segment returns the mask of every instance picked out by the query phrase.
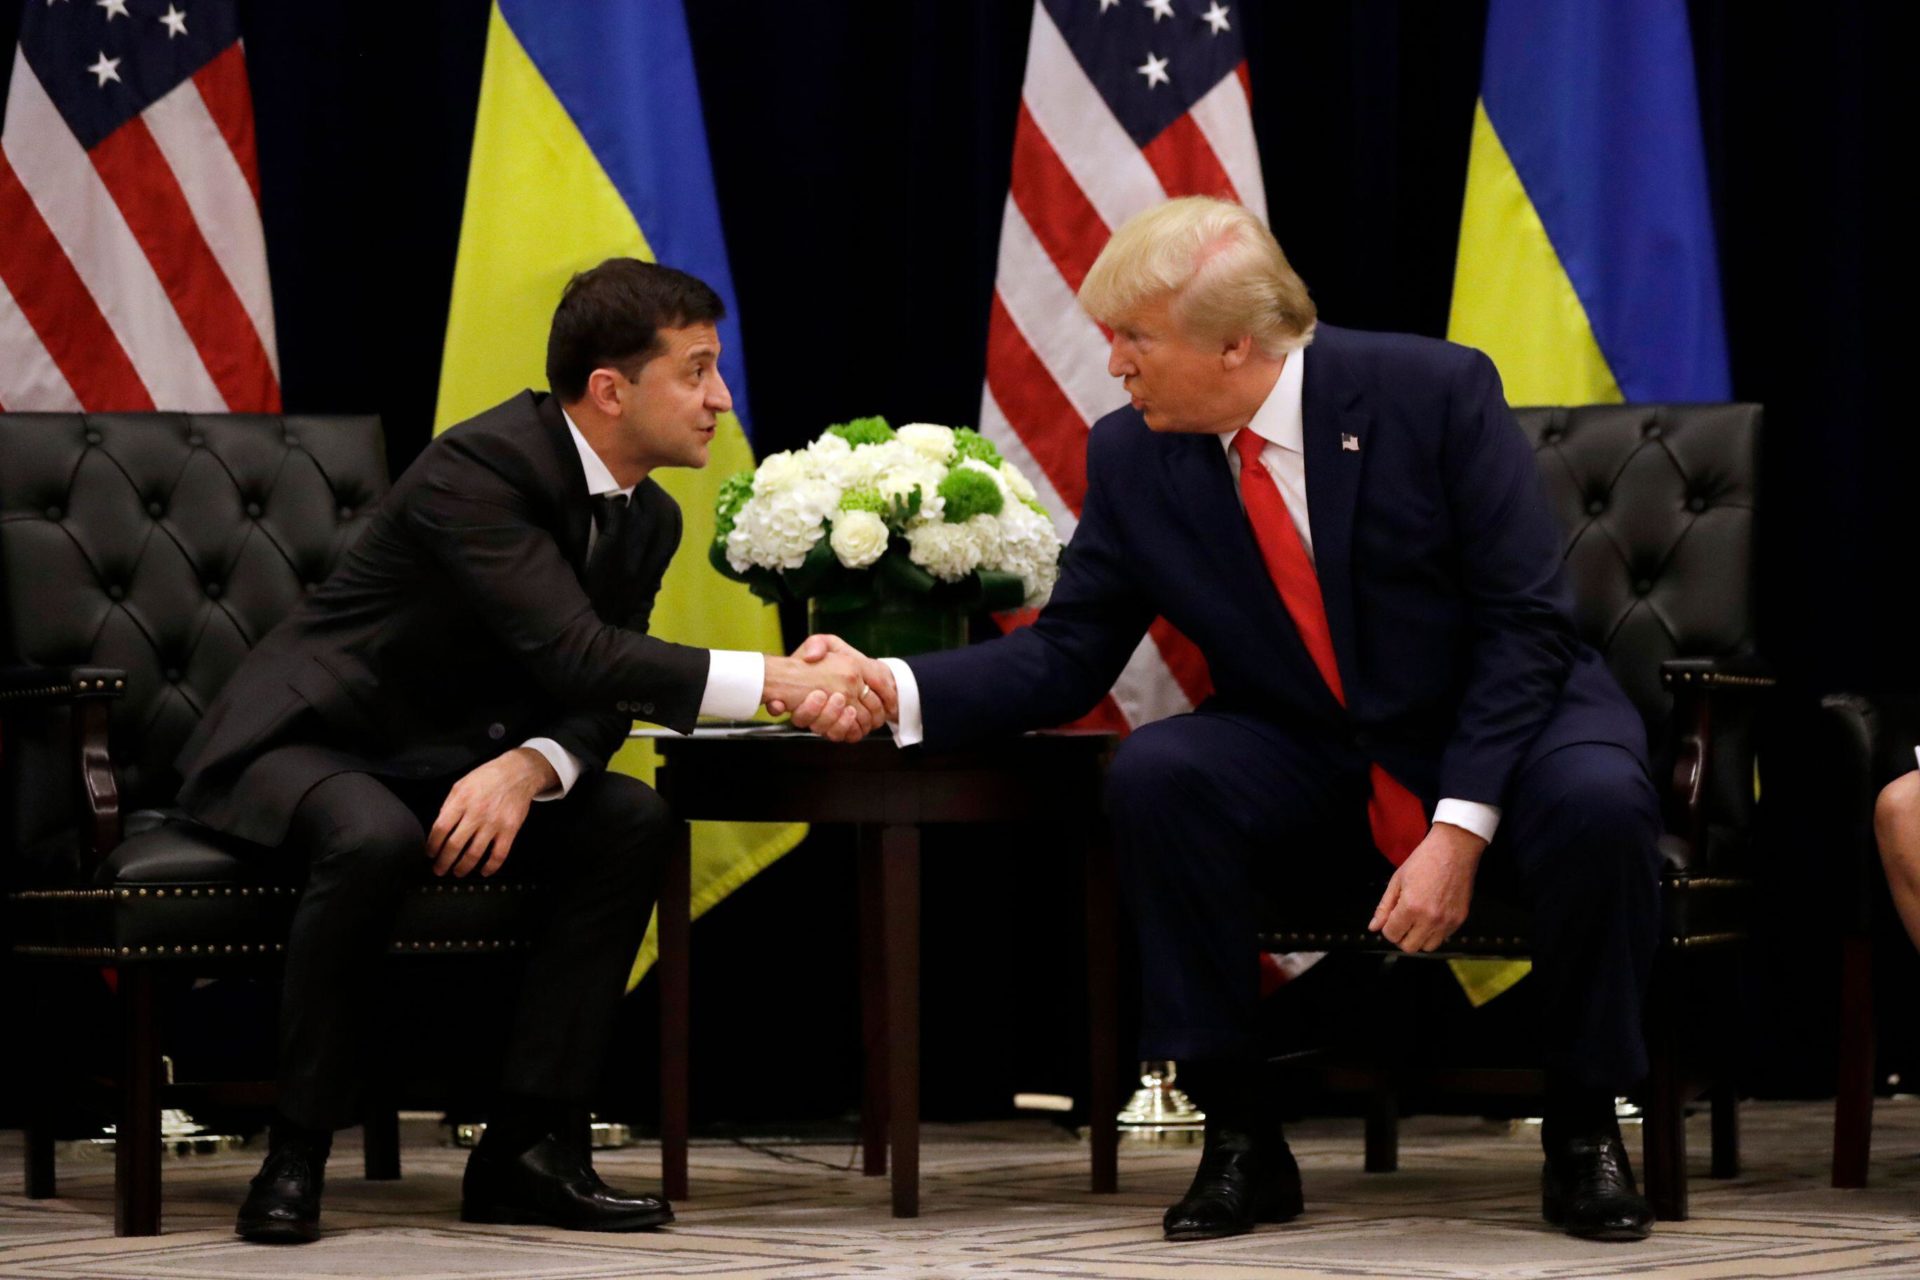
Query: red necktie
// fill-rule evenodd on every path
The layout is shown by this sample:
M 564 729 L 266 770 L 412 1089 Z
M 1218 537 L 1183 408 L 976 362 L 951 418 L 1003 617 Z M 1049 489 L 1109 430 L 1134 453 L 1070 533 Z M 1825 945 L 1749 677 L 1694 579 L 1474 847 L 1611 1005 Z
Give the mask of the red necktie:
M 1267 441 L 1244 427 L 1232 442 L 1241 462 L 1240 487 L 1247 514 L 1267 570 L 1313 661 L 1335 697 L 1344 708 L 1346 701 L 1318 580 L 1283 497 L 1259 456 Z M 1426 835 L 1429 823 L 1420 799 L 1376 763 L 1370 765 L 1369 825 L 1376 847 L 1398 867 Z

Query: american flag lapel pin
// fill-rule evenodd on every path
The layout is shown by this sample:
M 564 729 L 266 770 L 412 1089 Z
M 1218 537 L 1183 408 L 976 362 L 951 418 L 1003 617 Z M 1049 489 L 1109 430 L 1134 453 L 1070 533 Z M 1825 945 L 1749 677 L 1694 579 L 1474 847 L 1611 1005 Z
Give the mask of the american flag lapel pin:
M 1360 452 L 1360 442 L 1358 436 L 1350 433 L 1341 433 L 1341 446 L 1343 451 L 1354 452 Z

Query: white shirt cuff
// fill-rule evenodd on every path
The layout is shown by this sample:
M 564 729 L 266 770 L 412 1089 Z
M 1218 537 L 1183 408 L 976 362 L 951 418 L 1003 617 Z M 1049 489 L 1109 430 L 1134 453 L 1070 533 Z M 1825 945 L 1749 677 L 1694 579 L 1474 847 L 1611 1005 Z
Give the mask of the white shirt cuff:
M 1441 799 L 1436 806 L 1433 817 L 1433 823 L 1445 822 L 1462 828 L 1491 843 L 1498 828 L 1501 816 L 1500 807 L 1455 799 Z
M 924 734 L 920 698 L 917 682 L 908 664 L 897 658 L 881 658 L 882 662 L 889 668 L 895 680 L 898 706 L 898 716 L 894 726 L 894 738 L 897 745 L 903 747 L 917 744 L 922 741 Z
M 542 737 L 530 739 L 522 745 L 539 753 L 548 761 L 558 778 L 558 785 L 534 797 L 536 802 L 563 799 L 576 783 L 582 771 L 581 762 L 555 740 Z
M 749 719 L 758 711 L 765 686 L 765 656 L 759 652 L 712 650 L 710 654 L 710 672 L 699 709 L 699 715 L 738 720 Z

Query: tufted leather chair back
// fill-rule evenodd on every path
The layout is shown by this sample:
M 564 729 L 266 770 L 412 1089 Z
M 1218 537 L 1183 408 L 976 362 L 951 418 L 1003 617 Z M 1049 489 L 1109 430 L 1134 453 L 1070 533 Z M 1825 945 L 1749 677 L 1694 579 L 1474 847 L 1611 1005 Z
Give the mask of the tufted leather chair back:
M 1753 404 L 1663 405 L 1642 404 L 1520 409 L 1515 413 L 1533 443 L 1550 500 L 1568 532 L 1566 567 L 1575 598 L 1576 621 L 1583 638 L 1604 655 L 1617 679 L 1647 721 L 1658 782 L 1671 762 L 1671 701 L 1660 685 L 1660 663 L 1674 658 L 1739 656 L 1754 650 L 1753 540 L 1762 412 Z M 1729 775 L 1710 782 L 1723 834 L 1751 802 L 1751 780 Z M 1724 761 L 1743 760 L 1740 751 L 1722 751 Z
M 325 575 L 362 530 L 388 486 L 382 432 L 377 417 L 147 414 L 100 415 L 0 413 L 0 664 L 100 665 L 127 671 L 127 693 L 113 704 L 110 732 L 123 810 L 167 807 L 180 783 L 172 762 L 199 718 L 242 657 Z M 5 839 L 34 862 L 66 861 L 75 830 L 76 797 L 43 794 L 48 779 L 72 777 L 64 715 L 50 715 L 5 743 Z

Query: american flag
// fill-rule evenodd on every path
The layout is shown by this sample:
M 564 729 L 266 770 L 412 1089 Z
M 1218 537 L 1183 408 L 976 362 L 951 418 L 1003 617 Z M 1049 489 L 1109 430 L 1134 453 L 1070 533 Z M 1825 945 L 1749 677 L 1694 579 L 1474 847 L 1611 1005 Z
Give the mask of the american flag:
M 983 431 L 1036 482 L 1064 537 L 1070 537 L 1085 496 L 1085 446 L 1090 424 L 1128 399 L 1107 371 L 1107 336 L 1078 307 L 1074 295 L 1113 230 L 1128 217 L 1169 197 L 1199 194 L 1235 199 L 1265 219 L 1266 210 L 1240 22 L 1244 4 L 1213 0 L 1036 0 L 989 326 L 987 370 L 980 419 Z M 1091 723 L 1122 729 L 1192 709 L 1211 689 L 1204 658 L 1164 620 L 1157 620 Z
M 233 0 L 26 0 L 0 136 L 0 406 L 12 410 L 278 411 L 280 394 L 271 297 L 261 222 L 251 100 Z

